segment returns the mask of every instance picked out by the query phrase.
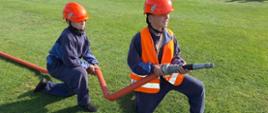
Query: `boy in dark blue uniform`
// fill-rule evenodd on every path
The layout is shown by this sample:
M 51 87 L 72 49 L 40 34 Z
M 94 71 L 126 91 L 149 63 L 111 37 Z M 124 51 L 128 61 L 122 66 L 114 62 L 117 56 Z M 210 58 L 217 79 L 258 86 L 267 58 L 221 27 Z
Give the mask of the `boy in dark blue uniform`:
M 45 79 L 42 79 L 33 92 L 38 92 L 43 91 L 46 93 L 59 96 L 63 96 L 68 97 L 76 94 L 77 96 L 78 105 L 86 111 L 91 112 L 96 112 L 97 110 L 91 103 L 89 94 L 88 93 L 88 73 L 94 75 L 95 71 L 98 67 L 98 62 L 94 55 L 91 52 L 90 47 L 89 49 L 90 44 L 84 31 L 85 29 L 85 24 L 88 17 L 87 13 L 84 7 L 79 4 L 75 2 L 68 2 L 65 6 L 63 13 L 64 17 L 69 25 L 62 33 L 50 51 L 47 60 L 47 69 L 50 74 L 57 79 L 63 81 L 63 83 L 54 83 Z

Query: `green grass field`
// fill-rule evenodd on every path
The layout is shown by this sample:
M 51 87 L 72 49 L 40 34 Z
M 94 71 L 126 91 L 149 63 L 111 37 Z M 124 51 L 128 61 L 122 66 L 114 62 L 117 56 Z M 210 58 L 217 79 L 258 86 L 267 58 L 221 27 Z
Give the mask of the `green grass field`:
M 175 10 L 171 15 L 169 27 L 174 31 L 182 49 L 182 55 L 188 63 L 197 63 L 212 62 L 217 66 L 213 69 L 207 70 L 192 71 L 191 75 L 203 81 L 206 87 L 206 106 L 205 113 L 268 113 L 268 6 L 268 1 L 262 0 L 174 0 L 174 6 Z M 109 90 L 114 92 L 128 85 L 130 82 L 128 75 L 130 71 L 127 65 L 127 56 L 129 45 L 133 35 L 145 25 L 145 17 L 143 14 L 143 6 L 144 0 L 81 0 L 80 3 L 84 5 L 91 15 L 90 19 L 87 23 L 87 33 L 91 42 L 93 52 L 100 62 Z M 66 23 L 62 19 L 62 9 L 66 2 L 65 0 L 0 0 L 0 50 L 38 65 L 44 67 L 46 63 L 45 59 L 49 50 L 62 31 L 66 27 Z M 39 93 L 34 95 L 32 91 L 43 75 L 0 57 L 0 113 L 71 113 L 82 112 L 76 106 L 76 95 L 69 98 L 57 97 Z M 111 102 L 103 98 L 98 81 L 96 77 L 89 77 L 90 94 L 94 103 L 99 107 L 99 113 L 133 113 L 134 109 L 133 94 L 130 94 L 116 101 Z M 168 94 L 155 111 L 155 113 L 188 113 L 189 106 L 186 97 L 179 93 L 173 91 Z

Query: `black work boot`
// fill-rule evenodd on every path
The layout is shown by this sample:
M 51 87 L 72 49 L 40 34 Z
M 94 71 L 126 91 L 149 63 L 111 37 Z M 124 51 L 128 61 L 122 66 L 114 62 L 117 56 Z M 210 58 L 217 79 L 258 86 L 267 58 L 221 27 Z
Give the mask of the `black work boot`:
M 89 112 L 97 112 L 97 108 L 93 105 L 90 103 L 86 105 L 79 105 L 84 111 Z
M 39 92 L 45 89 L 46 86 L 48 81 L 46 78 L 42 78 L 38 84 L 37 85 L 33 92 L 35 92 L 33 93 Z

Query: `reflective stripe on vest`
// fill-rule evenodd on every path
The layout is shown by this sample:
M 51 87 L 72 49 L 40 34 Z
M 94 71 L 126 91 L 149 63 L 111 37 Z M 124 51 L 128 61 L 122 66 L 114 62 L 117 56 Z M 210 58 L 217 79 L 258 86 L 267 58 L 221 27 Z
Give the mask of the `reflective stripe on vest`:
M 143 85 L 140 87 L 147 88 L 158 88 L 156 89 L 160 88 L 159 84 L 157 83 L 147 83 Z M 137 81 L 132 79 L 131 82 L 131 83 L 135 83 Z
M 141 58 L 144 63 L 160 64 L 158 60 L 158 58 L 156 50 L 150 33 L 148 27 L 144 28 L 140 31 L 141 39 L 141 50 L 142 48 Z M 171 40 L 165 44 L 163 46 L 163 50 L 162 54 L 163 54 L 161 61 L 161 64 L 169 64 L 174 56 L 174 42 L 171 36 Z M 147 93 L 158 93 L 160 90 L 160 81 L 159 76 L 158 78 L 151 81 L 138 88 L 135 89 L 135 91 Z M 169 82 L 172 84 L 177 86 L 180 85 L 184 77 L 182 74 L 174 73 L 171 75 L 165 75 L 164 78 Z M 139 80 L 146 76 L 148 75 L 146 75 L 140 76 L 142 75 L 138 75 L 132 72 L 130 75 L 131 81 L 134 82 Z M 168 31 L 169 35 L 172 36 L 173 36 L 173 32 L 169 30 Z
M 180 85 L 183 80 L 184 76 L 183 74 L 178 73 L 174 73 L 171 75 L 165 75 L 165 77 L 164 78 L 170 83 L 176 86 Z
M 158 79 L 154 79 L 138 88 L 135 89 L 135 91 L 142 92 L 151 93 L 155 93 L 159 92 L 160 86 L 159 84 L 160 80 Z M 145 77 L 147 75 L 138 75 L 132 72 L 130 75 L 131 81 L 131 83 L 133 83 Z
M 178 75 L 178 73 L 173 73 L 170 78 L 169 82 L 172 84 L 175 84 L 176 79 Z

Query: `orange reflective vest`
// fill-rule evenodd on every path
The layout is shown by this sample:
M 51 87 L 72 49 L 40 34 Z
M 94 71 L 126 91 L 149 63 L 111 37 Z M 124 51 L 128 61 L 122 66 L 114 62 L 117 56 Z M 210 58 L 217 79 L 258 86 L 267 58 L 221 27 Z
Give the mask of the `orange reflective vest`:
M 173 37 L 173 32 L 170 30 L 168 30 L 169 35 L 172 40 L 171 40 L 162 46 L 164 46 L 163 49 L 161 62 L 159 63 L 157 53 L 150 33 L 148 27 L 145 28 L 144 28 L 140 31 L 141 39 L 141 50 L 142 48 L 141 58 L 144 63 L 148 63 L 149 62 L 153 64 L 166 64 L 170 64 L 172 59 L 174 55 L 174 42 L 172 37 Z M 156 79 L 152 80 L 149 82 L 145 84 L 140 87 L 135 89 L 135 91 L 139 92 L 150 93 L 158 93 L 160 90 L 160 77 L 159 77 Z M 176 86 L 180 85 L 183 80 L 184 77 L 183 74 L 176 73 L 172 73 L 174 74 L 164 76 L 165 80 L 166 80 L 170 83 Z M 132 83 L 137 81 L 148 75 L 138 75 L 133 72 L 130 75 L 130 76 Z

